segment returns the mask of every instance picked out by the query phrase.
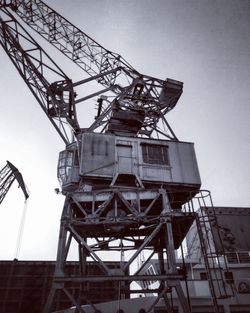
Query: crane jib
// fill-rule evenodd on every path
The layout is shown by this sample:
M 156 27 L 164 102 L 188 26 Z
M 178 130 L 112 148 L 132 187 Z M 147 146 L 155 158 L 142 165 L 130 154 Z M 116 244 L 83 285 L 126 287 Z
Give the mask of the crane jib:
M 39 103 L 65 142 L 69 141 L 69 130 L 78 133 L 80 128 L 77 118 L 75 104 L 99 96 L 104 99 L 103 111 L 99 112 L 99 123 L 94 122 L 88 128 L 94 130 L 97 125 L 106 124 L 105 132 L 113 129 L 118 117 L 120 121 L 124 110 L 133 118 L 135 109 L 140 116 L 143 109 L 145 118 L 131 133 L 149 136 L 158 129 L 159 120 L 169 132 L 169 136 L 176 139 L 176 137 L 163 116 L 174 108 L 182 92 L 183 83 L 170 79 L 164 80 L 141 74 L 119 55 L 106 49 L 42 1 L 38 0 L 22 0 L 5 1 L 1 0 L 0 7 L 2 12 L 11 18 L 16 27 L 18 17 L 63 54 L 86 72 L 91 78 L 73 83 L 73 89 L 96 79 L 99 85 L 104 85 L 103 89 L 76 99 L 77 92 L 72 90 L 71 97 L 62 97 L 58 100 L 58 95 L 51 95 L 51 86 L 57 85 L 62 79 L 51 81 L 46 78 L 46 71 L 51 71 L 62 76 L 66 76 L 60 68 L 33 39 L 27 38 L 20 26 L 15 36 L 19 36 L 19 43 L 32 45 L 26 51 L 18 52 L 19 56 L 12 57 L 12 61 L 20 69 L 24 59 L 29 59 L 29 64 L 25 64 L 25 70 L 30 73 L 29 78 L 40 66 L 42 70 L 36 78 L 31 91 L 37 97 L 37 90 L 39 90 Z M 37 60 L 32 53 L 35 47 L 43 57 Z M 115 105 L 117 113 L 112 109 L 107 111 L 106 107 Z M 30 82 L 23 72 L 24 79 L 30 88 Z M 111 94 L 115 97 L 114 101 L 106 101 Z M 4 42 L 10 40 L 6 35 L 2 33 Z M 100 117 L 105 118 L 105 122 L 100 122 Z M 49 98 L 49 103 L 46 104 L 45 97 Z M 10 48 L 6 50 L 10 57 Z M 68 102 L 67 98 L 71 98 L 71 103 Z M 20 60 L 20 53 L 24 57 Z M 68 130 L 64 128 L 68 123 Z M 8 42 L 11 47 L 13 42 Z M 120 126 L 126 122 L 126 118 Z M 108 116 L 103 113 L 109 112 Z M 44 83 L 47 79 L 49 83 Z
M 26 200 L 29 198 L 29 193 L 24 182 L 22 175 L 19 171 L 11 162 L 7 161 L 7 163 L 0 171 L 0 204 L 1 204 L 9 190 L 14 181 L 17 180 L 18 183 L 22 190 Z

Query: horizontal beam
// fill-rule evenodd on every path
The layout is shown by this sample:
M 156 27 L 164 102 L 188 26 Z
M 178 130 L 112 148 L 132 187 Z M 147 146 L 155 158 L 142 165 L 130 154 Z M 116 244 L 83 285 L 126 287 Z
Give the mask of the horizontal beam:
M 165 275 L 135 275 L 131 276 L 115 275 L 103 276 L 105 275 L 91 275 L 82 277 L 78 276 L 72 276 L 56 277 L 55 276 L 54 281 L 58 283 L 67 282 L 76 282 L 74 283 L 91 282 L 112 281 L 163 281 L 167 281 L 171 280 L 172 281 L 184 279 L 182 275 L 174 274 L 167 274 Z

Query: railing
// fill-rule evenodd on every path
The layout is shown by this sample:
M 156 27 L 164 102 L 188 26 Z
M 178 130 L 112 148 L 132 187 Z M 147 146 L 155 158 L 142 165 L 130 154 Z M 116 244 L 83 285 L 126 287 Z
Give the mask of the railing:
M 230 252 L 226 253 L 226 259 L 228 264 L 237 264 L 250 263 L 250 252 L 246 251 L 241 251 L 239 252 Z

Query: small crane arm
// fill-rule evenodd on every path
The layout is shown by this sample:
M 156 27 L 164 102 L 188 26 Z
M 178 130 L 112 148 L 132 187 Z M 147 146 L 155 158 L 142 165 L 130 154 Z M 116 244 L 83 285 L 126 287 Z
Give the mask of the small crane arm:
M 18 170 L 11 162 L 7 161 L 7 163 L 0 171 L 0 204 L 1 204 L 9 190 L 11 186 L 15 180 L 16 179 L 22 189 L 23 193 L 24 193 L 25 199 L 28 199 L 29 195 L 24 182 L 23 178 L 21 174 Z

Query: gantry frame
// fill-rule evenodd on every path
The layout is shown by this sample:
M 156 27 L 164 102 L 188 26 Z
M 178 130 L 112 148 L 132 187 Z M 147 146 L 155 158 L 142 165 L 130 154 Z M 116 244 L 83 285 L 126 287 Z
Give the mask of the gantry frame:
M 166 189 L 141 190 L 137 188 L 123 190 L 114 188 L 95 192 L 77 193 L 67 194 L 61 221 L 55 276 L 51 291 L 43 313 L 51 312 L 57 291 L 62 290 L 80 312 L 84 312 L 80 304 L 79 299 L 74 297 L 67 288 L 67 282 L 74 282 L 82 286 L 88 282 L 99 282 L 104 281 L 117 282 L 121 289 L 119 297 L 126 291 L 122 289 L 124 282 L 155 280 L 159 281 L 158 295 L 152 305 L 153 308 L 158 302 L 160 298 L 164 299 L 167 308 L 171 308 L 168 294 L 175 290 L 183 312 L 192 312 L 180 283 L 185 277 L 177 271 L 175 251 L 181 243 L 195 218 L 195 213 L 172 209 Z M 132 275 L 128 274 L 129 268 L 134 261 L 144 250 L 151 251 L 146 263 L 150 261 L 153 255 L 157 256 L 161 273 L 152 276 L 140 274 L 145 263 Z M 120 262 L 120 269 L 115 272 L 107 266 L 100 253 L 108 250 L 113 251 L 120 251 L 121 255 L 126 251 L 134 251 L 126 262 Z M 73 240 L 77 243 L 79 255 L 79 275 L 69 277 L 65 271 L 65 266 L 71 245 Z M 87 257 L 95 261 L 104 274 L 101 275 L 87 275 L 83 272 L 86 267 Z M 126 244 L 121 246 L 121 242 L 130 242 Z M 87 299 L 87 289 L 84 293 Z M 117 243 L 109 247 L 110 243 Z M 92 307 L 96 310 L 93 303 Z

